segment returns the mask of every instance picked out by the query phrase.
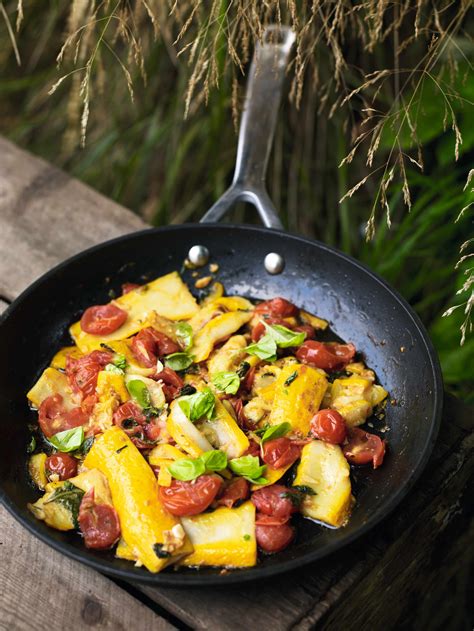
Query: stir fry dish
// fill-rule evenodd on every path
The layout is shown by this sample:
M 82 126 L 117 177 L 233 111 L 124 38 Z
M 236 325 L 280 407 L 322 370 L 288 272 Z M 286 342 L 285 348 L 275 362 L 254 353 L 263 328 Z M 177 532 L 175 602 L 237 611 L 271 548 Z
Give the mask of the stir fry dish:
M 335 529 L 346 525 L 355 501 L 351 487 L 351 466 L 381 466 L 385 452 L 385 440 L 361 427 L 374 413 L 381 413 L 387 393 L 376 381 L 374 373 L 357 358 L 354 344 L 322 341 L 329 323 L 278 297 L 256 304 L 241 296 L 226 296 L 222 285 L 216 281 L 199 304 L 176 271 L 143 285 L 123 285 L 123 295 L 104 305 L 90 306 L 70 328 L 73 344 L 59 350 L 27 395 L 31 408 L 37 412 L 38 424 L 30 446 L 29 473 L 42 496 L 28 507 L 38 519 L 60 531 L 76 531 L 88 549 L 113 549 L 116 556 L 156 573 L 169 566 L 240 568 L 255 566 L 259 555 L 278 553 L 293 543 L 299 519 L 306 518 Z

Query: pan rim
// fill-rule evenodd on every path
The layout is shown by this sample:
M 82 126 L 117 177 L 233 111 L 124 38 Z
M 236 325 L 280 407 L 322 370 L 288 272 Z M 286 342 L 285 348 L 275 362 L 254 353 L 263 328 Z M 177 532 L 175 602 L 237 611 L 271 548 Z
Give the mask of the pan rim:
M 69 544 L 54 540 L 36 524 L 26 518 L 0 487 L 0 501 L 14 518 L 32 534 L 59 552 L 96 570 L 119 579 L 161 586 L 183 587 L 190 586 L 220 586 L 255 581 L 291 571 L 319 560 L 348 545 L 368 532 L 389 515 L 409 492 L 427 464 L 437 437 L 441 421 L 443 398 L 443 381 L 438 357 L 427 332 L 419 317 L 405 299 L 383 279 L 363 263 L 333 247 L 319 241 L 284 231 L 243 224 L 196 224 L 190 223 L 154 228 L 147 228 L 122 235 L 90 247 L 75 254 L 48 270 L 21 292 L 0 317 L 0 327 L 40 285 L 73 263 L 87 257 L 100 249 L 149 234 L 160 234 L 164 232 L 193 230 L 197 233 L 223 229 L 255 232 L 280 236 L 319 248 L 332 254 L 371 277 L 380 287 L 391 295 L 411 320 L 423 343 L 429 360 L 433 384 L 434 411 L 427 428 L 425 446 L 404 485 L 383 501 L 374 515 L 358 528 L 344 537 L 306 554 L 300 558 L 291 559 L 269 567 L 258 567 L 232 571 L 227 574 L 187 574 L 169 573 L 151 574 L 140 568 L 121 569 L 113 566 L 113 561 L 98 559 L 86 551 L 79 551 Z

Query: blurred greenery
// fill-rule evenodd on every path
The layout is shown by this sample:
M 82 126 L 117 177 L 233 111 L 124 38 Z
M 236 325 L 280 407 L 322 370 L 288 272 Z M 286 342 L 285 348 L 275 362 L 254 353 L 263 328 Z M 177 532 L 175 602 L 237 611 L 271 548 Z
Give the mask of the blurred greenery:
M 363 230 L 378 192 L 378 182 L 371 179 L 340 205 L 339 201 L 348 190 L 369 173 L 364 155 L 338 168 L 362 127 L 364 101 L 357 102 L 350 111 L 336 106 L 331 113 L 321 105 L 319 86 L 331 81 L 334 73 L 326 47 L 318 47 L 318 86 L 308 68 L 299 108 L 287 100 L 283 105 L 269 168 L 269 190 L 289 230 L 299 232 L 337 246 L 370 265 L 398 289 L 414 307 L 429 330 L 441 359 L 447 389 L 474 403 L 474 340 L 472 335 L 459 347 L 462 308 L 446 319 L 440 315 L 455 302 L 455 291 L 464 284 L 467 265 L 455 270 L 460 245 L 472 234 L 472 220 L 468 212 L 456 223 L 460 210 L 474 199 L 470 190 L 462 191 L 474 158 L 472 39 L 468 36 L 471 19 L 451 42 L 450 62 L 442 73 L 424 75 L 416 85 L 409 84 L 403 93 L 404 125 L 385 125 L 378 150 L 377 168 L 387 160 L 395 140 L 403 153 L 419 160 L 411 127 L 415 121 L 417 140 L 422 144 L 423 173 L 407 160 L 406 168 L 413 206 L 409 213 L 404 205 L 402 185 L 394 184 L 388 193 L 392 224 L 377 216 L 375 239 L 366 243 Z M 92 87 L 91 115 L 85 149 L 78 148 L 81 104 L 77 89 L 80 75 L 73 75 L 50 97 L 47 92 L 60 75 L 54 61 L 67 33 L 69 3 L 54 0 L 45 4 L 33 0 L 25 5 L 25 18 L 17 39 L 23 65 L 17 67 L 11 46 L 0 49 L 0 132 L 25 148 L 58 165 L 156 225 L 197 220 L 227 187 L 232 175 L 236 143 L 235 127 L 232 123 L 235 101 L 242 103 L 245 77 L 239 76 L 238 86 L 224 70 L 227 42 L 219 39 L 216 46 L 220 88 L 209 91 L 207 103 L 191 104 L 189 116 L 184 119 L 186 91 L 191 71 L 185 59 L 176 55 L 168 38 L 148 38 L 144 66 L 148 79 L 146 85 L 139 80 L 139 70 L 132 71 L 135 101 L 130 102 L 122 69 L 107 47 L 98 51 L 97 80 Z M 357 66 L 368 72 L 393 63 L 393 41 L 378 44 L 371 55 L 346 33 L 347 89 L 357 88 Z M 394 99 L 393 80 L 372 94 L 380 111 L 389 111 Z M 420 49 L 416 47 L 400 55 L 400 65 L 414 68 L 421 57 Z M 454 115 L 463 137 L 459 159 L 454 161 L 455 135 L 451 127 Z M 247 209 L 238 208 L 236 218 L 254 221 Z M 4 3 L 13 22 L 17 2 Z M 6 41 L 5 24 L 0 24 L 1 41 Z

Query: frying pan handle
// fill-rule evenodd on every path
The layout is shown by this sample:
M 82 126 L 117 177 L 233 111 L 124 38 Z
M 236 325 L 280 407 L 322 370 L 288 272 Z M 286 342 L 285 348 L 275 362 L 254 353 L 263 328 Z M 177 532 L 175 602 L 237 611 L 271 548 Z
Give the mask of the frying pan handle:
M 265 182 L 268 161 L 271 150 L 288 58 L 295 39 L 295 33 L 287 26 L 270 25 L 266 28 L 261 43 L 257 44 L 250 70 L 247 86 L 246 97 L 239 135 L 235 171 L 232 184 L 203 217 L 201 223 L 218 222 L 237 201 L 246 201 L 254 205 L 266 227 L 282 229 L 283 227 L 266 189 Z

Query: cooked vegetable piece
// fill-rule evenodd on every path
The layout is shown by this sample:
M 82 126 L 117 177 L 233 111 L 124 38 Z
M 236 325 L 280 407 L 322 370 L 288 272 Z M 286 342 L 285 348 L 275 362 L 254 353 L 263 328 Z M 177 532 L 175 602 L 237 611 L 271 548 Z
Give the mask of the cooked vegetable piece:
M 182 542 L 171 550 L 167 548 L 167 541 L 173 528 L 179 524 L 178 520 L 166 512 L 158 497 L 158 484 L 151 468 L 125 433 L 117 427 L 112 427 L 96 439 L 84 462 L 86 467 L 99 469 L 107 478 L 111 491 L 113 504 L 119 516 L 123 539 L 131 549 L 134 556 L 152 572 L 157 572 L 193 550 L 186 537 Z M 166 556 L 157 556 L 156 545 Z
M 208 364 L 209 373 L 212 377 L 215 373 L 230 371 L 236 371 L 246 355 L 244 350 L 247 345 L 246 338 L 242 335 L 234 335 L 220 348 L 210 357 Z
M 337 527 L 342 526 L 348 518 L 351 505 L 351 497 L 350 468 L 339 446 L 323 442 L 316 439 L 303 447 L 301 458 L 293 485 L 310 487 L 315 493 L 314 495 L 306 494 L 301 505 L 301 511 L 304 516 Z
M 53 482 L 46 485 L 46 493 L 38 501 L 33 504 L 28 504 L 28 507 L 39 520 L 43 520 L 50 526 L 58 530 L 66 531 L 77 528 L 77 520 L 81 501 L 84 494 L 84 491 L 74 485 L 72 480 L 68 480 L 63 482 Z
M 220 400 L 215 398 L 215 410 L 213 418 L 205 420 L 198 424 L 199 428 L 208 438 L 215 448 L 224 451 L 229 458 L 236 458 L 242 455 L 249 447 L 249 441 L 246 435 L 239 427 L 234 419 Z
M 250 501 L 246 502 L 237 508 L 220 507 L 211 513 L 204 513 L 194 516 L 181 518 L 181 522 L 194 547 L 194 552 L 181 561 L 181 565 L 192 566 L 205 566 L 203 565 L 230 567 L 250 567 L 256 565 L 255 512 L 255 508 Z
M 57 352 L 51 361 L 50 367 L 57 369 L 64 370 L 66 366 L 66 360 L 68 356 L 76 359 L 80 358 L 83 354 L 79 348 L 75 346 L 70 346 L 64 347 Z
M 197 457 L 202 453 L 213 449 L 211 444 L 201 433 L 193 423 L 189 420 L 179 404 L 179 400 L 174 400 L 170 406 L 170 412 L 167 421 L 167 430 L 178 446 L 193 457 Z
M 198 311 L 198 307 L 188 288 L 183 282 L 177 272 L 173 272 L 131 291 L 115 300 L 114 304 L 126 311 L 128 316 L 124 324 L 115 331 L 107 335 L 94 335 L 86 333 L 81 329 L 80 322 L 71 325 L 70 332 L 77 345 L 84 353 L 99 348 L 101 343 L 108 343 L 114 340 L 122 340 L 129 337 L 142 329 L 148 318 L 152 318 L 154 312 L 171 320 L 183 320 L 191 317 Z
M 311 325 L 314 329 L 319 330 L 325 330 L 328 326 L 328 321 L 315 316 L 308 312 L 301 310 L 300 312 L 300 316 L 303 323 Z
M 330 407 L 336 409 L 342 416 L 349 427 L 361 425 L 372 413 L 373 407 L 383 401 L 387 397 L 387 393 L 380 385 L 375 385 L 368 379 L 363 378 L 356 375 L 350 377 L 334 380 L 330 390 Z
M 39 489 L 44 490 L 48 482 L 48 480 L 46 476 L 45 465 L 48 456 L 44 453 L 39 453 L 31 456 L 29 460 L 28 467 L 29 473 L 32 479 L 35 484 Z
M 27 394 L 27 397 L 34 407 L 39 408 L 42 402 L 47 398 L 56 394 L 60 394 L 63 398 L 63 403 L 66 408 L 74 406 L 73 398 L 73 393 L 65 374 L 54 368 L 48 367 L 44 371 L 39 379 Z
M 193 352 L 196 362 L 200 362 L 206 360 L 209 356 L 215 344 L 225 339 L 234 333 L 250 320 L 252 316 L 252 312 L 236 311 L 222 314 L 212 319 L 197 332 L 194 339 Z
M 310 420 L 318 410 L 327 387 L 327 381 L 323 374 L 311 367 L 300 364 L 289 364 L 282 369 L 275 383 L 275 393 L 272 410 L 269 419 L 270 425 L 276 425 L 287 421 L 291 424 L 293 431 L 299 431 L 306 436 L 310 428 Z M 291 376 L 293 379 L 289 385 L 285 385 Z M 297 376 L 293 378 L 295 371 Z

